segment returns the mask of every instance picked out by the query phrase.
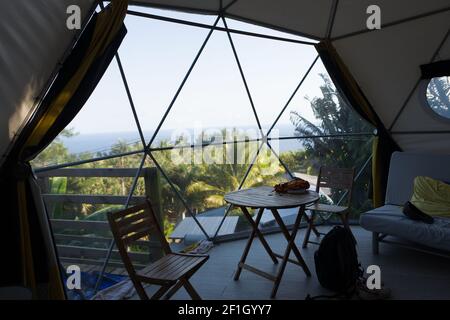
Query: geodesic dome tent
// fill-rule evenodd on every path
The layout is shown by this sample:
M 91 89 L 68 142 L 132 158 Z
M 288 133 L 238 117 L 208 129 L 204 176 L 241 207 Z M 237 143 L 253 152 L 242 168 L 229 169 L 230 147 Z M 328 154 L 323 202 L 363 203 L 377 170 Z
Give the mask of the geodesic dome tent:
M 222 3 L 226 16 L 292 33 L 317 40 L 329 39 L 344 63 L 386 128 L 390 129 L 394 139 L 403 150 L 449 151 L 449 145 L 439 142 L 448 139 L 449 124 L 426 111 L 419 94 L 420 65 L 450 58 L 450 46 L 448 38 L 449 20 L 448 0 L 425 1 L 335 1 L 331 0 L 311 1 L 284 1 L 229 0 Z M 74 1 L 35 1 L 31 4 L 25 1 L 18 1 L 14 3 L 2 4 L 2 22 L 5 31 L 2 35 L 2 76 L 4 85 L 2 89 L 2 133 L 0 139 L 1 154 L 3 158 L 9 144 L 21 127 L 56 67 L 62 60 L 75 32 L 58 27 L 66 21 L 66 8 Z M 148 6 L 208 14 L 217 14 L 220 10 L 220 1 L 131 1 L 137 4 Z M 382 30 L 370 30 L 366 28 L 367 6 L 377 4 L 381 10 Z M 93 1 L 78 1 L 84 15 L 88 14 Z
M 426 91 L 429 80 L 435 77 L 448 76 L 448 61 L 450 57 L 450 8 L 447 0 L 413 1 L 379 1 L 331 0 L 309 1 L 230 0 L 216 1 L 143 1 L 130 1 L 131 4 L 217 16 L 221 15 L 297 35 L 317 42 L 316 46 L 324 64 L 338 88 L 351 105 L 367 120 L 377 128 L 379 139 L 376 148 L 378 156 L 374 157 L 375 183 L 383 185 L 383 176 L 377 181 L 377 175 L 385 176 L 391 151 L 398 149 L 406 151 L 450 153 L 450 120 L 445 115 L 448 105 L 443 105 L 443 112 L 434 112 L 427 104 Z M 65 27 L 68 6 L 76 3 L 81 9 L 82 21 L 87 22 L 96 3 L 90 0 L 68 1 L 55 0 L 27 1 L 3 2 L 0 14 L 3 32 L 1 36 L 0 61 L 2 72 L 1 102 L 0 163 L 8 171 L 16 160 L 17 148 L 31 124 L 35 125 L 42 113 L 42 104 L 62 66 L 70 56 L 80 32 L 69 30 Z M 368 30 L 366 23 L 369 15 L 366 9 L 371 5 L 378 5 L 381 15 L 381 30 Z M 117 30 L 112 22 L 105 30 L 105 34 Z M 60 131 L 64 126 L 56 123 L 52 131 Z M 123 18 L 118 15 L 114 23 L 119 24 Z M 75 70 L 80 61 L 72 61 Z M 422 65 L 427 70 L 432 70 L 427 73 L 420 70 Z M 378 198 L 384 189 L 379 186 Z M 30 156 L 24 156 L 22 160 L 28 161 Z M 6 183 L 2 190 L 11 188 Z M 111 54 L 116 46 L 110 46 Z

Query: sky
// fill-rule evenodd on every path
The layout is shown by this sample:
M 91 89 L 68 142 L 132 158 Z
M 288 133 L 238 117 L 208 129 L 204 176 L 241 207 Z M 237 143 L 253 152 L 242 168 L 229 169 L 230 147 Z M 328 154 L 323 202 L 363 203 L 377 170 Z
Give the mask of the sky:
M 119 52 L 139 119 L 144 132 L 155 130 L 206 36 L 209 30 L 200 28 L 128 15 L 125 21 L 128 31 Z M 215 30 L 161 128 L 168 129 L 242 127 L 256 127 L 256 121 L 226 33 Z M 271 125 L 317 55 L 313 46 L 290 43 L 232 34 L 233 39 L 260 122 L 266 128 Z M 87 103 L 68 127 L 81 134 L 135 131 L 136 126 L 116 62 L 113 61 Z M 297 110 L 310 120 L 315 120 L 306 97 L 312 98 L 320 95 L 319 87 L 321 83 L 318 73 L 325 73 L 325 69 L 319 60 L 279 121 L 280 125 L 290 123 L 290 111 Z M 213 25 L 215 17 L 180 13 L 137 7 L 131 9 Z M 228 19 L 226 20 L 230 28 L 305 40 L 299 37 Z

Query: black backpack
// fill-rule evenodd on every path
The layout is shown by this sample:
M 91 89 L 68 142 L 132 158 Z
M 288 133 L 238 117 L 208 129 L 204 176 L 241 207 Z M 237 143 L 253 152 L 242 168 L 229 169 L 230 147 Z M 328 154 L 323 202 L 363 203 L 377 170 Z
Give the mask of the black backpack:
M 339 294 L 343 294 L 347 296 L 352 296 L 358 282 L 363 274 L 361 267 L 358 261 L 356 246 L 356 241 L 350 230 L 339 226 L 336 226 L 325 235 L 319 247 L 314 256 L 315 261 L 316 273 L 319 281 L 322 286 Z

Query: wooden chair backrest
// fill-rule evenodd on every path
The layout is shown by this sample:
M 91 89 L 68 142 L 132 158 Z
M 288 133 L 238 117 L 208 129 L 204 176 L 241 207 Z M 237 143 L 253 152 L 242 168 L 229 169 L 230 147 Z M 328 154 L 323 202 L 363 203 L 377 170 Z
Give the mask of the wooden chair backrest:
M 350 206 L 354 179 L 355 175 L 355 168 L 336 168 L 332 167 L 322 166 L 320 168 L 316 186 L 316 192 L 319 192 L 320 188 L 324 188 L 346 190 L 348 193 L 348 203 Z
M 149 201 L 147 199 L 144 203 L 116 212 L 109 212 L 107 215 L 108 219 L 114 239 L 127 271 L 134 274 L 135 272 L 131 259 L 128 253 L 127 247 L 139 240 L 145 237 L 150 238 L 150 234 L 155 234 L 166 254 L 171 253 L 171 250 Z

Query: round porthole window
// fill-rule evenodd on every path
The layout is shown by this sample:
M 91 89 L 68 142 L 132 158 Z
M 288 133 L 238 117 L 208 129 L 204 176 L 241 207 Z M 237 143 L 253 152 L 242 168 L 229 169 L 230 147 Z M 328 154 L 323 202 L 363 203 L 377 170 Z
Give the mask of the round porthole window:
M 439 77 L 435 77 L 430 79 L 427 85 L 425 96 L 426 95 L 427 108 L 428 106 L 432 111 L 438 115 L 447 119 L 450 119 L 450 76 L 443 76 Z

